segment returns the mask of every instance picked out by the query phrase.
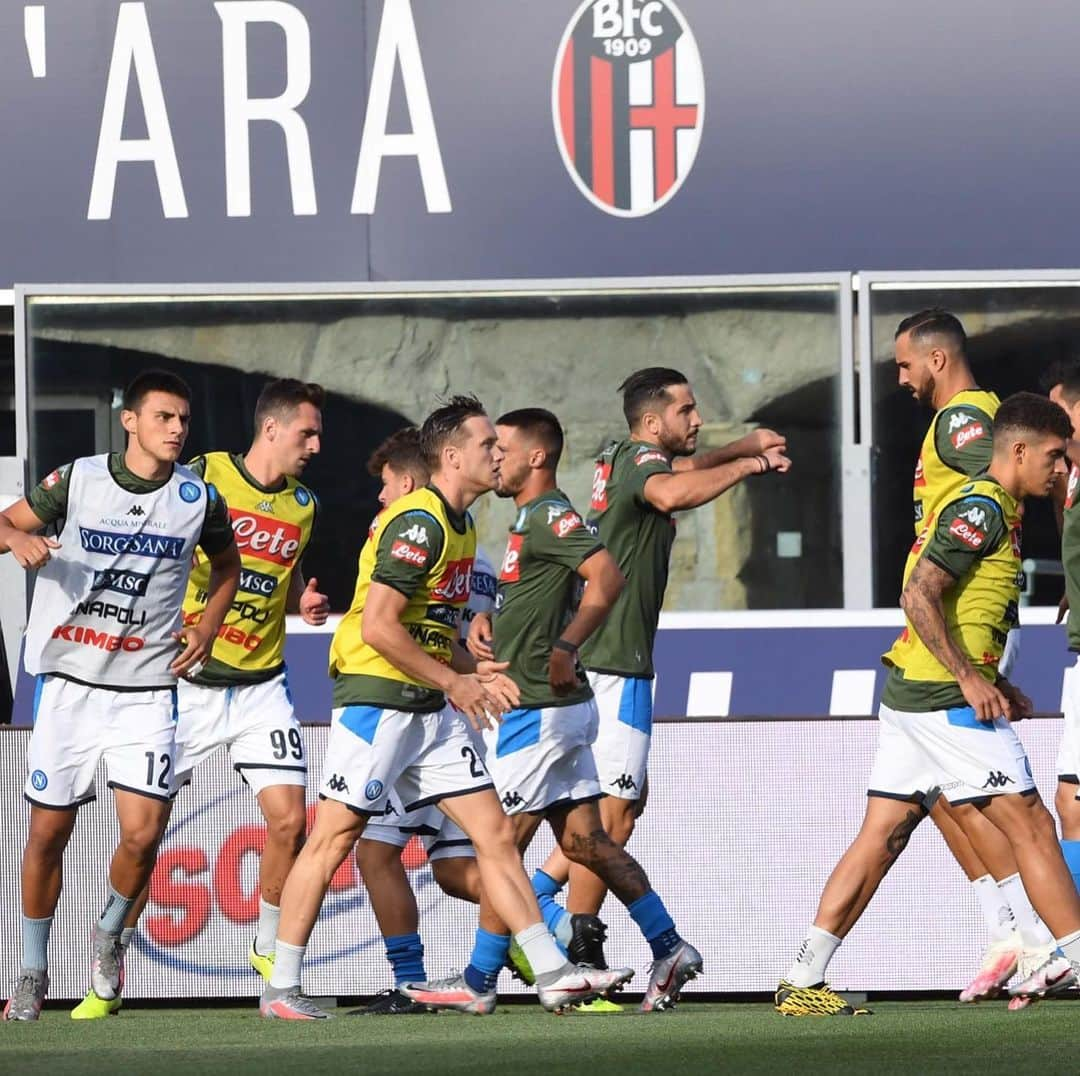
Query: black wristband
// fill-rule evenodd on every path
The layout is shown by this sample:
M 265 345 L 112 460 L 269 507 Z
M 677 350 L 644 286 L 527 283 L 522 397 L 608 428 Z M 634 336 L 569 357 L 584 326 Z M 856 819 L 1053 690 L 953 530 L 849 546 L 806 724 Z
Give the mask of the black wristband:
M 557 649 L 576 655 L 578 651 L 578 647 L 568 641 L 558 637 L 552 644 L 553 649 Z
M 762 467 L 761 474 L 767 474 L 771 469 L 771 463 L 765 455 L 758 455 L 754 458 L 761 463 Z

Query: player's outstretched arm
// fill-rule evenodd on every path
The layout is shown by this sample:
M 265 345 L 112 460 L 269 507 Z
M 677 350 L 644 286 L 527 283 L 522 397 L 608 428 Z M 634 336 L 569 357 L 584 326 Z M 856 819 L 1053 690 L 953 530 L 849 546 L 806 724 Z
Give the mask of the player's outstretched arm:
M 765 454 L 769 449 L 776 448 L 785 454 L 787 448 L 786 437 L 768 428 L 759 428 L 729 444 L 709 449 L 688 457 L 677 457 L 672 464 L 673 470 L 677 471 L 706 469 L 743 458 Z
M 0 554 L 10 552 L 21 566 L 29 570 L 40 568 L 51 559 L 51 550 L 60 548 L 60 544 L 54 538 L 33 534 L 47 524 L 34 513 L 25 497 L 0 513 Z
M 606 548 L 597 549 L 578 566 L 577 573 L 587 582 L 577 612 L 561 633 L 559 641 L 552 649 L 548 665 L 549 684 L 556 695 L 566 695 L 580 686 L 577 676 L 576 663 L 576 651 L 605 620 L 625 586 L 626 580 L 616 562 Z
M 937 659 L 956 679 L 962 693 L 980 721 L 991 722 L 998 716 L 1012 717 L 1013 704 L 1007 695 L 980 675 L 950 635 L 946 623 L 942 597 L 955 583 L 954 576 L 923 556 L 914 567 L 901 595 L 900 605 L 921 641 Z
M 791 468 L 791 460 L 778 448 L 770 448 L 764 453 L 703 469 L 683 470 L 672 473 L 657 473 L 646 479 L 643 495 L 655 509 L 666 514 L 695 508 L 713 500 L 744 479 L 772 471 L 785 472 Z
M 170 671 L 179 676 L 197 676 L 211 655 L 214 642 L 237 592 L 241 571 L 241 558 L 235 543 L 231 542 L 223 548 L 209 555 L 210 573 L 207 589 L 207 603 L 197 623 L 173 634 L 184 646 L 184 650 L 170 666 Z

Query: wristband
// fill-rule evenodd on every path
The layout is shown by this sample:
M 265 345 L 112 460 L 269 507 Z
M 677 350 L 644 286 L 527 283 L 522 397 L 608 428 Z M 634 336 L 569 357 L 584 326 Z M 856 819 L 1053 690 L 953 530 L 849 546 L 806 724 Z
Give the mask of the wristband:
M 577 646 L 561 638 L 557 638 L 552 644 L 552 648 L 564 651 L 573 655 L 577 654 L 578 650 Z
M 771 464 L 767 457 L 763 455 L 758 455 L 754 458 L 761 463 L 762 469 L 760 474 L 767 474 L 771 469 Z

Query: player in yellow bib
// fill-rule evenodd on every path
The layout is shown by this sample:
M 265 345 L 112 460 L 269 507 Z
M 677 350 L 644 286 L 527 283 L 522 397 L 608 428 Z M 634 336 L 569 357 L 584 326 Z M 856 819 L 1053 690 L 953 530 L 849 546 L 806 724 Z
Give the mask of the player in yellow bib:
M 1062 410 L 1038 395 L 1020 393 L 1004 402 L 997 414 L 989 472 L 956 491 L 931 515 L 907 559 L 901 603 L 906 619 L 905 630 L 883 659 L 890 669 L 879 713 L 879 737 L 862 828 L 826 882 L 814 921 L 776 995 L 776 1010 L 786 1015 L 851 1015 L 859 1013 L 823 981 L 827 965 L 937 797 L 945 797 L 976 852 L 985 855 L 976 818 L 990 824 L 1007 840 L 1021 869 L 1022 882 L 1064 956 L 1053 956 L 1011 992 L 1018 997 L 1042 997 L 1073 983 L 1080 963 L 1080 900 L 1058 844 L 1053 820 L 1039 798 L 1024 750 L 1009 719 L 1030 713 L 1031 703 L 997 669 L 1020 590 L 1020 515 L 1024 496 L 1047 496 L 1064 471 L 1064 452 L 1072 427 Z
M 936 409 L 916 463 L 913 489 L 915 538 L 939 509 L 964 483 L 991 465 L 993 421 L 1000 403 L 996 394 L 978 388 L 966 356 L 966 334 L 958 318 L 944 310 L 932 308 L 903 319 L 895 333 L 895 350 L 899 384 L 920 402 Z M 994 827 L 985 822 L 980 846 L 985 850 L 986 861 L 974 851 L 943 797 L 932 808 L 931 817 L 972 886 L 987 926 L 989 941 L 976 975 L 959 996 L 965 1003 L 995 996 L 1022 963 L 1031 970 L 1046 958 L 1051 937 L 1036 915 L 1023 888 L 1012 851 Z M 1019 637 L 1015 609 L 999 671 L 1007 677 L 1015 663 Z
M 401 498 L 376 518 L 361 553 L 354 600 L 333 638 L 330 663 L 334 684 L 334 708 L 319 804 L 312 832 L 285 885 L 273 975 L 259 1005 L 263 1017 L 293 1020 L 325 1019 L 329 1015 L 300 991 L 300 971 L 306 947 L 332 876 L 363 832 L 368 817 L 383 813 L 392 789 L 408 810 L 435 803 L 472 838 L 482 885 L 480 924 L 506 922 L 533 966 L 541 1004 L 554 1011 L 589 1000 L 632 977 L 632 969 L 598 970 L 570 966 L 546 929 L 514 841 L 514 833 L 464 721 L 467 717 L 478 730 L 520 703 L 520 690 L 503 672 L 507 663 L 477 662 L 457 642 L 459 617 L 467 601 L 477 537 L 467 508 L 481 495 L 497 487 L 500 459 L 494 427 L 476 398 L 457 396 L 428 416 L 421 428 L 421 445 L 432 476 L 429 486 Z

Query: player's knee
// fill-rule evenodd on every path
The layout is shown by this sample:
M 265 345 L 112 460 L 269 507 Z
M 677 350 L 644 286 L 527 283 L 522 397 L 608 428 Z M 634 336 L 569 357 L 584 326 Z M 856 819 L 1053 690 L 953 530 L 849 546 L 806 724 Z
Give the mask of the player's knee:
M 302 806 L 275 813 L 266 819 L 268 842 L 297 853 L 304 842 L 306 822 L 306 813 Z
M 502 815 L 485 827 L 469 833 L 478 856 L 497 857 L 501 858 L 517 856 L 518 852 L 513 823 L 509 817 Z
M 637 801 L 619 801 L 626 806 L 612 813 L 606 821 L 605 827 L 612 841 L 619 846 L 624 846 L 629 840 L 633 833 L 638 815 L 637 806 Z
M 58 862 L 61 858 L 68 842 L 69 832 L 66 828 L 32 827 L 27 837 L 24 852 L 25 857 L 35 862 Z
M 119 848 L 126 856 L 135 861 L 144 861 L 155 856 L 162 834 L 162 830 L 155 820 L 148 820 L 123 828 L 120 835 Z

